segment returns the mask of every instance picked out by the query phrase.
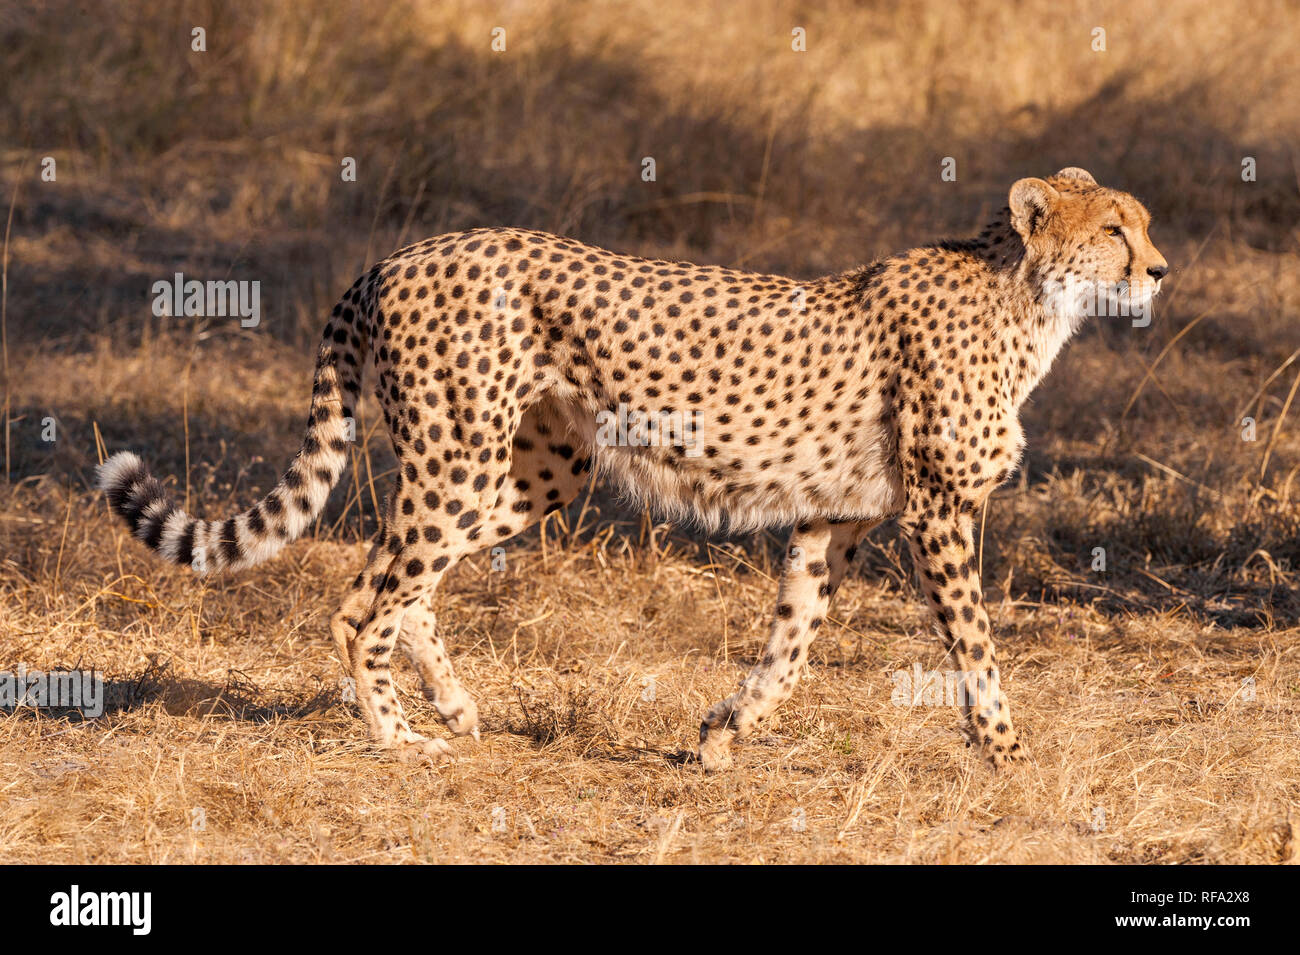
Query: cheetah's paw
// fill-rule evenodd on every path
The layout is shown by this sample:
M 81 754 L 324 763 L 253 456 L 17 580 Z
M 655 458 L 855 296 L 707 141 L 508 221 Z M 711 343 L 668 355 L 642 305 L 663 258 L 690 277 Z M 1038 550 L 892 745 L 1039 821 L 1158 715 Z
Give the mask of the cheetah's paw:
M 426 686 L 423 690 L 424 697 L 433 703 L 444 723 L 456 736 L 472 736 L 477 742 L 479 738 L 478 712 L 476 704 L 467 694 L 460 692 L 458 701 L 448 704 L 441 703 L 436 688 Z
M 390 750 L 399 762 L 436 766 L 441 762 L 455 759 L 455 751 L 446 740 L 419 736 L 413 737 L 397 743 Z
M 477 742 L 479 738 L 478 712 L 476 704 L 467 696 L 458 710 L 444 717 L 445 725 L 457 736 L 471 735 Z
M 732 765 L 731 746 L 738 734 L 733 710 L 728 702 L 725 701 L 714 706 L 705 717 L 700 726 L 699 739 L 699 759 L 706 773 L 725 771 Z
M 1017 737 L 1013 734 L 1007 739 L 993 743 L 986 742 L 982 749 L 982 753 L 985 763 L 995 771 L 1010 769 L 1012 764 L 1024 760 L 1025 752 Z

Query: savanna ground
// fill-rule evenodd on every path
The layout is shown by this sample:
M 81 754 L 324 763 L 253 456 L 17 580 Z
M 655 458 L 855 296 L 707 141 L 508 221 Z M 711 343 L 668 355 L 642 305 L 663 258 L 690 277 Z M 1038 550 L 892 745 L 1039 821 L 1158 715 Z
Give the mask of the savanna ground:
M 1300 77 L 1288 39 L 1300 34 L 1294 3 L 830 3 L 817 13 L 789 3 L 292 3 L 255 3 L 17 3 L 0 12 L 0 177 L 4 200 L 4 489 L 0 493 L 0 669 L 94 667 L 108 680 L 109 711 L 97 721 L 26 709 L 0 718 L 0 858 L 8 862 L 445 862 L 1295 862 L 1300 856 L 1300 276 Z M 439 624 L 482 711 L 483 741 L 457 741 L 461 759 L 436 770 L 397 765 L 369 751 L 327 637 L 327 620 L 359 566 L 392 463 L 374 404 L 367 405 L 355 462 L 314 533 L 259 570 L 206 581 L 155 560 L 110 517 L 90 478 L 103 450 L 138 450 L 200 516 L 226 515 L 269 488 L 301 440 L 316 336 L 331 305 L 364 266 L 413 238 L 490 223 L 537 227 L 636 253 L 814 276 L 941 236 L 970 234 L 1001 204 L 1012 180 L 1078 164 L 1149 204 L 1153 239 L 1174 267 L 1149 328 L 1099 318 L 1068 349 L 1025 413 L 1030 443 L 1023 469 L 987 509 L 981 558 L 1008 689 L 1032 759 L 1013 772 L 993 776 L 961 744 L 953 708 L 892 703 L 895 672 L 949 668 L 924 616 L 895 530 L 876 531 L 844 586 L 798 693 L 728 773 L 707 778 L 689 758 L 702 712 L 736 686 L 765 639 L 783 533 L 714 541 L 621 508 L 598 488 L 505 552 L 464 561 L 437 595 Z M 263 322 L 152 316 L 150 286 L 175 274 L 261 281 Z M 442 733 L 432 707 L 406 694 L 416 725 Z M 207 52 L 191 52 L 192 27 L 205 27 Z M 341 181 L 343 157 L 357 160 L 357 182 Z M 792 28 L 806 29 L 807 52 L 791 50 Z M 956 159 L 956 182 L 940 179 L 943 157 Z M 506 51 L 491 49 L 493 27 L 506 28 Z

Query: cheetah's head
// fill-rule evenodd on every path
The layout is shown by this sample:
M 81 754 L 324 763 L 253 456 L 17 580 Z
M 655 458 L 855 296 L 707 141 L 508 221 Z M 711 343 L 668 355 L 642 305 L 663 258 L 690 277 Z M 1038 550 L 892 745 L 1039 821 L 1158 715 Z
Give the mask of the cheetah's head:
M 1014 182 L 1009 195 L 1011 222 L 1025 245 L 1024 273 L 1036 279 L 1042 300 L 1052 310 L 1076 315 L 1144 313 L 1169 270 L 1166 261 L 1147 235 L 1151 217 L 1141 203 L 1127 193 L 1101 187 L 1087 171 L 1072 166 L 1047 179 L 1027 178 Z

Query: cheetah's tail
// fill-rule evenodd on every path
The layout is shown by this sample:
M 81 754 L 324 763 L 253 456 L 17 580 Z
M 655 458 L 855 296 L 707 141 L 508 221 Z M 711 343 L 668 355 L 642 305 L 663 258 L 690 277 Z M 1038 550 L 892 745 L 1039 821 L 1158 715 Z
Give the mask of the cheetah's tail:
M 205 521 L 191 517 L 174 502 L 134 452 L 115 453 L 96 469 L 98 487 L 106 492 L 111 508 L 127 522 L 135 536 L 170 562 L 190 566 L 199 573 L 252 567 L 270 558 L 303 533 L 322 510 L 330 492 L 347 466 L 353 404 L 359 396 L 365 344 L 351 306 L 359 302 L 354 288 L 336 310 L 325 331 L 316 366 L 308 424 L 302 446 L 276 487 L 256 505 L 223 521 Z

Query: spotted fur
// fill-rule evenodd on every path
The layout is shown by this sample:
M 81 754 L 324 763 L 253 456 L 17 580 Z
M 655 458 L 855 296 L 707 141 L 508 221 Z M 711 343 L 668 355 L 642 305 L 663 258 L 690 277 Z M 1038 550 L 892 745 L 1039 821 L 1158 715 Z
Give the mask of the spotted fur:
M 207 571 L 244 568 L 265 560 L 310 526 L 345 467 L 347 425 L 360 394 L 363 367 L 371 364 L 399 466 L 380 536 L 330 628 L 376 742 L 408 759 L 450 755 L 449 743 L 416 734 L 406 721 L 392 682 L 391 653 L 402 644 L 441 716 L 455 734 L 477 733 L 477 714 L 435 629 L 430 600 L 440 579 L 464 555 L 512 536 L 572 499 L 595 470 L 668 516 L 735 531 L 795 525 L 767 648 L 738 691 L 709 710 L 700 728 L 700 757 L 707 770 L 727 766 L 732 740 L 748 733 L 791 694 L 859 540 L 886 518 L 902 523 L 943 643 L 969 678 L 965 730 L 996 767 L 1022 753 L 1001 683 L 972 542 L 973 515 L 1017 465 L 1023 442 L 1017 411 L 1086 314 L 1087 291 L 1142 304 L 1155 294 L 1168 267 L 1147 236 L 1148 212 L 1130 195 L 1100 187 L 1087 172 L 1074 169 L 1013 184 L 1006 210 L 975 238 L 916 248 L 849 272 L 811 281 L 627 256 L 522 229 L 483 229 L 431 238 L 397 252 L 361 277 L 332 311 L 319 352 L 306 438 L 278 486 L 252 508 L 222 521 L 199 521 L 177 507 L 134 454 L 116 454 L 99 469 L 100 485 L 139 539 L 169 560 Z M 610 444 L 600 441 L 599 416 L 619 410 L 689 412 L 696 443 Z

